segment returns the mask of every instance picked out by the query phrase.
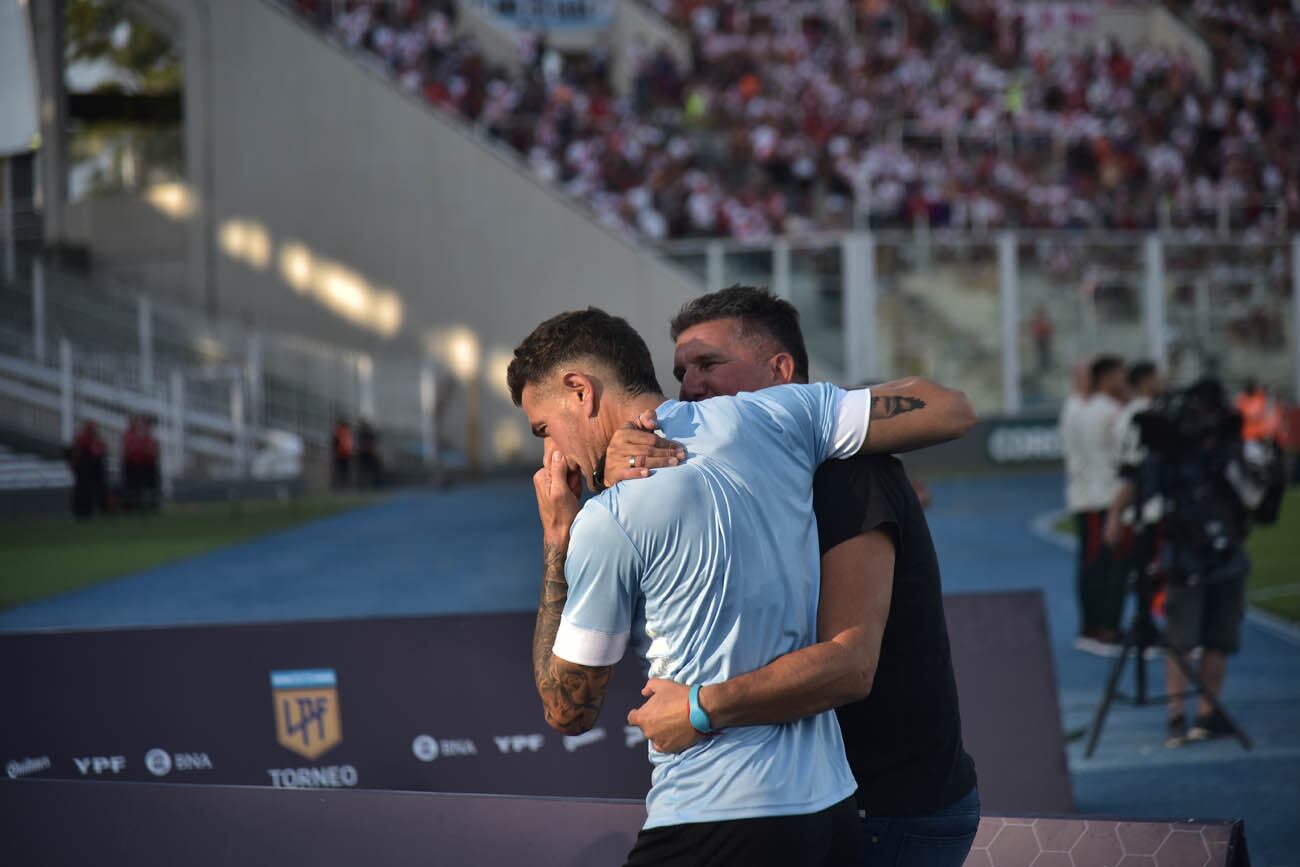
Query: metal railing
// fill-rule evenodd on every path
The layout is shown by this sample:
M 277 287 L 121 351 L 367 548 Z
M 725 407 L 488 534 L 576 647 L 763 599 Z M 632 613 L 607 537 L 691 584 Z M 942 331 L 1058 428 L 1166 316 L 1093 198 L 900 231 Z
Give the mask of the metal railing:
M 123 431 L 131 414 L 155 416 L 164 448 L 164 467 L 170 474 L 243 475 L 256 471 L 259 453 L 284 443 L 287 436 L 309 446 L 326 447 L 335 418 L 367 419 L 414 458 L 430 465 L 437 455 L 434 410 L 438 378 L 432 362 L 425 359 L 379 358 L 294 336 L 266 332 L 234 321 L 210 317 L 189 308 L 135 291 L 111 277 L 74 274 L 38 259 L 19 257 L 14 282 L 0 281 L 0 405 L 32 435 L 63 443 L 70 441 L 74 424 L 89 419 L 113 431 Z
M 1102 352 L 1155 360 L 1176 382 L 1214 373 L 1234 384 L 1252 377 L 1300 400 L 1300 236 L 1281 242 L 1238 236 L 1223 239 L 1168 233 L 1015 232 L 984 234 L 922 231 L 813 233 L 748 243 L 727 239 L 667 242 L 659 248 L 664 255 L 696 273 L 711 291 L 736 282 L 767 286 L 799 309 L 810 354 L 823 374 L 853 383 L 919 373 L 965 389 L 981 411 L 1047 410 L 1058 406 L 1068 390 L 1072 362 Z
M 615 0 L 470 0 L 473 4 L 482 10 L 521 29 L 540 30 L 550 30 L 570 28 L 595 29 L 606 27 L 613 18 Z

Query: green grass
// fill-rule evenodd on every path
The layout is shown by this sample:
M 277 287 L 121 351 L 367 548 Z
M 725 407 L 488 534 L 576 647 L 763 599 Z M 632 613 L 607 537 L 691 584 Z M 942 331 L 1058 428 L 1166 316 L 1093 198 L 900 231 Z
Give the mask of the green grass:
M 1294 622 L 1300 622 L 1300 503 L 1300 489 L 1293 487 L 1287 491 L 1278 522 L 1270 527 L 1259 527 L 1254 530 L 1248 543 L 1253 567 L 1248 586 L 1248 597 L 1253 605 Z
M 376 501 L 374 496 L 352 495 L 305 497 L 283 503 L 275 501 L 193 504 L 167 507 L 161 514 L 152 516 L 123 515 L 101 517 L 85 522 L 76 522 L 70 517 L 51 517 L 0 524 L 0 609 L 84 587 L 122 575 L 196 555 Z
M 1300 489 L 1293 487 L 1287 490 L 1278 522 L 1272 526 L 1255 528 L 1247 543 L 1252 562 L 1252 570 L 1248 584 L 1248 598 L 1253 605 L 1296 623 L 1300 623 Z M 1075 532 L 1074 519 L 1065 515 L 1055 523 L 1055 529 L 1072 537 Z

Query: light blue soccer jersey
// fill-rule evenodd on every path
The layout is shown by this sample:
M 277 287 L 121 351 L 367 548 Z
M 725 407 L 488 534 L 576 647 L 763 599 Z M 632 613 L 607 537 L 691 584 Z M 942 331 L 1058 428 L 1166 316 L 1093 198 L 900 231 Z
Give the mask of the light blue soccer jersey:
M 553 651 L 560 658 L 583 665 L 608 665 L 621 658 L 631 635 L 652 676 L 687 684 L 714 684 L 762 667 L 784 654 L 815 643 L 820 574 L 818 541 L 812 506 L 812 475 L 823 460 L 856 454 L 866 434 L 870 394 L 819 384 L 783 386 L 695 403 L 667 401 L 656 410 L 663 433 L 686 448 L 689 459 L 680 466 L 656 471 L 650 478 L 620 484 L 587 501 L 573 524 L 566 571 L 570 591 Z M 646 827 L 817 812 L 849 796 L 856 789 L 833 711 L 791 724 L 730 728 L 676 755 L 649 749 L 653 769 Z

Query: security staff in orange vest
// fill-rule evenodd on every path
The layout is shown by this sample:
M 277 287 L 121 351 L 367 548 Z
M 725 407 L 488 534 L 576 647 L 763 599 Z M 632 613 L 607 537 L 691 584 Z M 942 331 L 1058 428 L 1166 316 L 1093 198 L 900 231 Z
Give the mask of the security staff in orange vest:
M 1236 399 L 1236 408 L 1243 418 L 1242 436 L 1244 441 L 1257 441 L 1270 442 L 1275 441 L 1278 435 L 1280 419 L 1276 405 L 1254 378 L 1247 380 L 1245 391 Z

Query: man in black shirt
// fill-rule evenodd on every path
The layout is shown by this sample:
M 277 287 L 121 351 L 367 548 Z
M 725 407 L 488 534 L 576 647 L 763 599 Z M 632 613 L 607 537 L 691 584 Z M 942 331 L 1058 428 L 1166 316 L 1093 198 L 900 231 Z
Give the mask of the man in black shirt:
M 962 865 L 978 827 L 979 801 L 973 763 L 962 746 L 957 695 L 944 616 L 937 558 L 923 510 L 899 460 L 886 455 L 869 455 L 821 467 L 814 481 L 814 506 L 818 519 L 823 568 L 818 644 L 779 658 L 763 668 L 699 690 L 698 701 L 714 729 L 791 720 L 836 707 L 849 762 L 859 784 L 857 799 L 862 818 L 863 865 Z M 807 379 L 807 358 L 794 307 L 758 289 L 734 287 L 689 302 L 673 321 L 676 372 L 684 401 Z M 704 735 L 692 726 L 685 686 L 656 679 L 646 685 L 647 702 L 628 716 L 659 750 L 681 751 Z M 606 456 L 605 483 L 640 477 L 679 458 L 675 445 L 644 431 L 628 429 L 615 437 Z M 933 392 L 889 387 L 872 396 L 872 424 L 879 434 L 900 417 L 923 407 Z M 653 431 L 652 418 L 642 424 Z
M 814 498 L 822 555 L 857 535 L 882 528 L 893 540 L 895 553 L 890 605 L 872 688 L 866 699 L 837 708 L 848 759 L 859 783 L 858 804 L 873 829 L 896 818 L 919 828 L 940 824 L 927 818 L 960 803 L 954 812 L 974 815 L 970 838 L 979 820 L 974 765 L 962 746 L 957 693 L 946 626 L 937 556 L 924 513 L 900 460 L 888 455 L 871 455 L 849 461 L 844 467 L 821 466 L 814 480 Z M 955 863 L 960 864 L 970 846 L 967 841 Z

